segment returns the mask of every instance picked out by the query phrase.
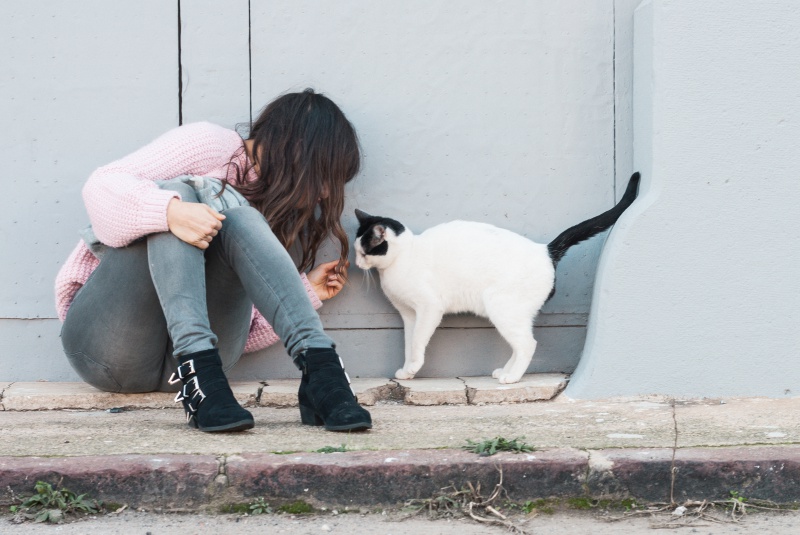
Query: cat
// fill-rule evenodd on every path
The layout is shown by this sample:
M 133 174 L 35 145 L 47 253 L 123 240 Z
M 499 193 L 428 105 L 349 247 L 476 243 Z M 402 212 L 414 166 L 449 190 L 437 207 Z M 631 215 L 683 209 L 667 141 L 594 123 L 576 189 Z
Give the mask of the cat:
M 513 354 L 504 367 L 493 371 L 491 376 L 506 384 L 518 382 L 529 366 L 537 345 L 533 335 L 533 322 L 541 307 L 555 292 L 555 267 L 570 247 L 609 228 L 636 198 L 640 176 L 638 172 L 632 175 L 622 199 L 611 209 L 564 231 L 548 244 L 536 243 L 514 232 L 480 222 L 454 221 L 435 226 L 416 236 L 398 220 L 370 215 L 360 210 L 355 210 L 359 225 L 354 245 L 357 267 L 366 270 L 376 268 L 385 294 L 403 318 L 405 339 L 405 363 L 394 375 L 399 379 L 412 379 L 423 365 L 425 348 L 445 313 L 470 312 L 489 319 L 512 348 Z

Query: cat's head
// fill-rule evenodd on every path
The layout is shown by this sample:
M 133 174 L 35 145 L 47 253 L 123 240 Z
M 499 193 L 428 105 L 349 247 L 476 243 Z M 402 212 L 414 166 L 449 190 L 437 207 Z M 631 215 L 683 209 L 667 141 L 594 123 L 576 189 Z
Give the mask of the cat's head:
M 359 223 L 354 246 L 356 253 L 356 265 L 363 270 L 373 268 L 384 269 L 391 265 L 402 249 L 402 242 L 410 233 L 401 223 L 393 219 L 379 216 L 373 216 L 357 209 L 355 213 Z

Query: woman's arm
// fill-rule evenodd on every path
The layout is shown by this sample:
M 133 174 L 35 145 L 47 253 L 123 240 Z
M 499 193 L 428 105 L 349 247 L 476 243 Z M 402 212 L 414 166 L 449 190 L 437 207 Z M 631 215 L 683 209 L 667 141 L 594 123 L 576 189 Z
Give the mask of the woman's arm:
M 167 218 L 167 207 L 172 199 L 180 199 L 179 194 L 159 188 L 154 182 L 158 180 L 166 180 L 185 174 L 204 175 L 225 165 L 242 143 L 241 139 L 234 131 L 206 122 L 185 125 L 171 130 L 132 154 L 98 169 L 90 176 L 83 189 L 83 197 L 95 235 L 101 242 L 114 247 L 124 246 L 145 235 L 170 230 Z

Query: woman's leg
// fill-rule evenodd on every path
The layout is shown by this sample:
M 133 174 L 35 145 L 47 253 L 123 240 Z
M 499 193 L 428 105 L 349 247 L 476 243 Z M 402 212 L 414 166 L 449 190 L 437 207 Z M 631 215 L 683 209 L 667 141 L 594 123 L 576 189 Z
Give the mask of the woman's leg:
M 303 375 L 298 393 L 302 423 L 312 425 L 325 425 L 326 429 L 340 431 L 367 429 L 373 426 L 368 412 L 359 406 L 351 389 L 341 360 L 334 350 L 334 343 L 324 332 L 320 319 L 312 306 L 292 260 L 270 229 L 262 214 L 249 207 L 237 207 L 225 211 L 226 218 L 218 235 L 212 242 L 212 247 L 216 247 L 225 262 L 237 276 L 247 295 L 270 323 Z
M 234 397 L 224 373 L 225 366 L 217 346 L 218 339 L 211 328 L 207 303 L 207 276 L 205 251 L 184 242 L 169 232 L 150 235 L 147 240 L 149 269 L 166 321 L 169 334 L 173 344 L 173 355 L 179 364 L 175 377 L 171 382 L 183 384 L 177 399 L 182 402 L 190 425 L 209 432 L 251 429 L 255 423 L 251 414 L 240 406 Z M 160 187 L 180 192 L 183 202 L 198 202 L 194 189 L 180 182 L 160 182 Z M 232 366 L 240 355 L 227 352 L 228 365 Z M 249 322 L 244 321 L 241 328 L 246 329 Z
M 147 245 L 150 273 L 166 319 L 168 331 L 172 340 L 174 356 L 179 360 L 185 355 L 215 348 L 217 343 L 217 338 L 210 328 L 206 296 L 206 280 L 204 251 L 183 241 L 170 232 L 165 232 L 147 236 Z M 159 183 L 160 188 L 180 192 L 183 202 L 198 202 L 193 188 L 181 182 L 171 181 Z
M 319 316 L 312 306 L 292 259 L 273 233 L 262 214 L 253 208 L 244 206 L 229 209 L 224 212 L 226 218 L 219 233 L 212 241 L 212 249 L 219 254 L 238 279 L 247 296 L 271 325 L 284 344 L 290 356 L 294 359 L 309 348 L 333 348 L 335 343 L 325 334 Z
M 162 389 L 165 385 L 164 377 L 169 376 L 177 367 L 169 355 L 170 342 L 166 322 L 148 270 L 147 245 L 143 240 L 124 248 L 109 249 L 87 282 L 73 300 L 62 328 L 62 344 L 70 363 L 83 380 L 101 390 L 113 392 L 148 392 Z

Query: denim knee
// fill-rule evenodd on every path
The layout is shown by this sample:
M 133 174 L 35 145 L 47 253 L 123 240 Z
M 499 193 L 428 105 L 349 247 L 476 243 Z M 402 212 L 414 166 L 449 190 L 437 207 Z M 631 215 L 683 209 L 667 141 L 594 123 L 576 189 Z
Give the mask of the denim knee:
M 196 192 L 191 186 L 177 179 L 156 181 L 157 186 L 164 190 L 175 191 L 181 195 L 181 200 L 185 202 L 191 202 L 195 203 L 199 202 Z
M 264 225 L 268 228 L 269 226 L 263 214 L 255 208 L 251 206 L 239 206 L 226 209 L 223 213 L 226 217 L 225 223 L 230 227 L 235 227 L 238 229 L 245 229 L 252 228 L 253 225 Z

